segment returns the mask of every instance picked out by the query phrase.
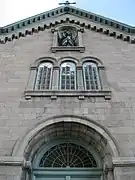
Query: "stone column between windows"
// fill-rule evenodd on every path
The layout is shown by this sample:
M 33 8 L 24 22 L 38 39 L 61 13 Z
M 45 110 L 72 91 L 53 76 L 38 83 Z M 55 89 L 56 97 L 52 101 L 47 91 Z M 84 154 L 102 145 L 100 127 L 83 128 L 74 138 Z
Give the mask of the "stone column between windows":
M 109 90 L 109 86 L 107 80 L 106 73 L 105 72 L 105 68 L 101 66 L 100 68 L 99 66 L 99 74 L 101 85 L 102 90 Z
M 29 78 L 27 86 L 27 90 L 33 90 L 34 88 L 36 78 L 37 68 L 38 67 L 32 67 L 30 71 L 30 72 Z
M 83 79 L 82 66 L 77 66 L 76 70 L 77 68 L 77 84 L 78 90 L 84 90 Z
M 59 76 L 59 66 L 55 66 L 53 67 L 53 71 L 52 84 L 52 90 L 58 90 Z

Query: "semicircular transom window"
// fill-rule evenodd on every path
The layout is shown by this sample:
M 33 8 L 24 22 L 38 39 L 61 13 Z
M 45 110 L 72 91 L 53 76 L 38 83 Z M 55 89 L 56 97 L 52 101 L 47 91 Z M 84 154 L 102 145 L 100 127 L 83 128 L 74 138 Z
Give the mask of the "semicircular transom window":
M 44 155 L 41 159 L 39 165 L 41 167 L 62 167 L 60 168 L 69 167 L 85 168 L 92 167 L 97 167 L 97 164 L 91 153 L 88 151 L 83 147 L 82 146 L 71 143 L 61 143 L 63 144 L 56 145 L 49 149 Z

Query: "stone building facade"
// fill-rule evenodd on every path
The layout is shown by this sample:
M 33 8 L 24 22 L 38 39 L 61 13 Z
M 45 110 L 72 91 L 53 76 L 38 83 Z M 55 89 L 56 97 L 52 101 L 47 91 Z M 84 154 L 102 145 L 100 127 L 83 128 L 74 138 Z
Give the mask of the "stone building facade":
M 85 11 L 71 6 L 63 6 L 4 27 L 0 29 L 0 118 L 0 180 L 40 180 L 47 179 L 51 180 L 55 179 L 106 180 L 135 180 L 135 28 Z

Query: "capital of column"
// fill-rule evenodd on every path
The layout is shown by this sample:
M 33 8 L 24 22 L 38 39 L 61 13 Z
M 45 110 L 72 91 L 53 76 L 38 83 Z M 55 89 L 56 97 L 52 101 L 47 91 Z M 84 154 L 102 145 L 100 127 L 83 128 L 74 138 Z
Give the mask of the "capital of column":
M 23 169 L 32 170 L 32 168 L 31 161 L 28 161 L 24 160 L 22 164 L 22 167 Z
M 54 71 L 55 70 L 59 70 L 61 68 L 58 66 L 53 66 Z
M 77 66 L 76 69 L 78 70 L 82 70 L 82 66 Z

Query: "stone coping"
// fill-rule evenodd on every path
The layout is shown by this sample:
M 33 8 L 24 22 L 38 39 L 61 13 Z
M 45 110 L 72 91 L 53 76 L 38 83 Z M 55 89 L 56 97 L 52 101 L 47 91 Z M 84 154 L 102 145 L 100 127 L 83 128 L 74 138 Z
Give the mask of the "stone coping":
M 29 27 L 28 26 L 37 22 L 40 23 L 38 22 L 44 21 L 44 20 L 49 18 L 56 17 L 63 14 L 70 14 L 85 18 L 86 19 L 90 20 L 90 21 L 105 25 L 113 28 L 119 30 L 119 31 L 128 33 L 135 34 L 135 27 L 119 22 L 102 16 L 89 12 L 85 10 L 80 9 L 73 6 L 62 6 L 57 8 L 56 8 L 49 11 L 44 12 L 34 16 L 16 22 L 0 28 L 0 35 L 3 34 L 7 34 L 16 30 L 20 30 L 25 27 Z

